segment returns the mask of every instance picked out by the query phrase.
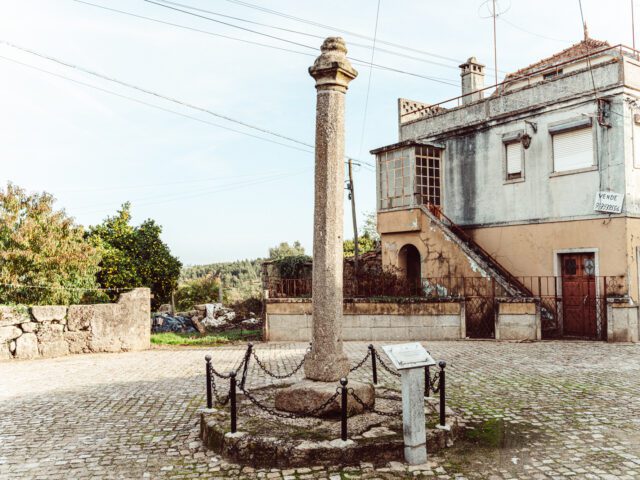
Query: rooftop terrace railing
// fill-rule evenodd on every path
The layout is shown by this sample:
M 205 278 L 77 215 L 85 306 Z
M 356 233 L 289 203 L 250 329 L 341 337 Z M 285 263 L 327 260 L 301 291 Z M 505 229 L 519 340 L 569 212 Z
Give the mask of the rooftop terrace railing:
M 552 72 L 563 66 L 585 59 L 611 52 L 623 56 L 629 56 L 640 60 L 640 51 L 621 44 L 616 45 L 602 48 L 594 50 L 586 54 L 571 58 L 567 60 L 520 75 L 511 76 L 503 81 L 469 93 L 447 99 L 438 103 L 426 105 L 422 108 L 418 108 L 414 110 L 400 114 L 400 123 L 403 123 L 402 118 L 409 116 L 414 116 L 418 113 L 432 109 L 435 111 L 442 111 L 442 109 L 459 107 L 465 97 L 492 90 L 495 90 L 499 95 L 503 92 L 505 87 L 515 82 L 526 80 L 530 83 L 533 78 L 546 73 Z M 502 92 L 499 87 L 503 87 Z

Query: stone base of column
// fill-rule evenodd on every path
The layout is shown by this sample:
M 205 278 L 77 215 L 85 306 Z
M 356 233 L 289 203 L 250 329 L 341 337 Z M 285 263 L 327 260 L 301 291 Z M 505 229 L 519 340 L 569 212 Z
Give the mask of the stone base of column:
M 427 453 L 426 444 L 416 446 L 409 446 L 405 445 L 404 450 L 405 461 L 410 465 L 419 465 L 427 463 Z
M 307 356 L 304 365 L 305 378 L 316 381 L 323 382 L 337 382 L 342 378 L 347 378 L 350 370 L 350 365 L 348 357 L 344 353 L 332 354 L 319 353 L 312 350 Z
M 340 387 L 339 382 L 319 382 L 306 379 L 280 390 L 275 395 L 275 409 L 295 413 L 306 413 L 310 412 L 326 402 L 333 396 Z M 372 408 L 375 403 L 375 390 L 373 384 L 364 382 L 350 381 L 347 385 L 368 408 Z M 329 405 L 315 416 L 324 417 L 339 416 L 341 412 L 341 397 L 339 394 Z M 353 415 L 363 413 L 365 408 L 349 393 L 347 404 L 348 415 Z

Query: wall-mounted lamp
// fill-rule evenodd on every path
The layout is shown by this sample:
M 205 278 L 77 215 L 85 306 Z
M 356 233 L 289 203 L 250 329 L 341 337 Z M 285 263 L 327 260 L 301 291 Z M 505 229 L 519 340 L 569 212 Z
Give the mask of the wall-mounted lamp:
M 524 149 L 528 149 L 530 146 L 532 137 L 529 134 L 525 133 L 520 136 L 520 141 L 524 148 Z

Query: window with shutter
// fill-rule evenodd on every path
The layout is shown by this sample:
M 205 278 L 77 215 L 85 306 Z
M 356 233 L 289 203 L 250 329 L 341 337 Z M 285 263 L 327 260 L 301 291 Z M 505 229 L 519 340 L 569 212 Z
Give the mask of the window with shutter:
M 593 139 L 591 127 L 587 127 L 553 134 L 553 159 L 555 172 L 562 172 L 591 167 L 594 164 Z
M 507 180 L 510 180 L 522 178 L 522 147 L 520 142 L 513 142 L 505 145 L 506 153 L 506 176 Z

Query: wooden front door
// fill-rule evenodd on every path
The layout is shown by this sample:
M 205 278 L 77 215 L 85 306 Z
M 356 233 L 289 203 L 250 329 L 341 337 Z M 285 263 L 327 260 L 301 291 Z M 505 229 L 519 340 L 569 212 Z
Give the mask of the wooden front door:
M 563 335 L 569 337 L 589 338 L 594 339 L 598 337 L 597 318 L 597 308 L 595 266 L 594 253 L 577 253 L 575 254 L 565 254 L 561 256 L 562 294 L 563 316 Z

